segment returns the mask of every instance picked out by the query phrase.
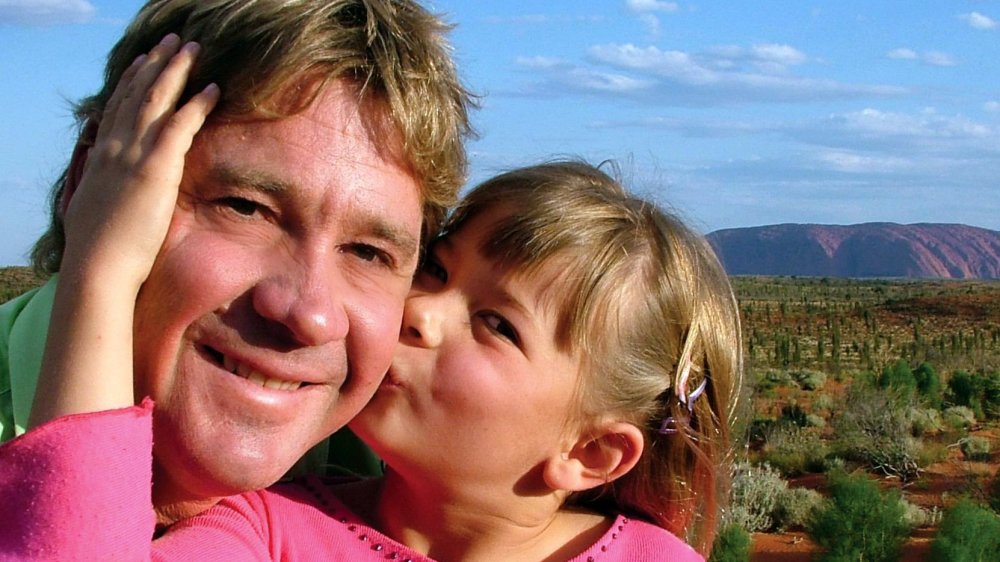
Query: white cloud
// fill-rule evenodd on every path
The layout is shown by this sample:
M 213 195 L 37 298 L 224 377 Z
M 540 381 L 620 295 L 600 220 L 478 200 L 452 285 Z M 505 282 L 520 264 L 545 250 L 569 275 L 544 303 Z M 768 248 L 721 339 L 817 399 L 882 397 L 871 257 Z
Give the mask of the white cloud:
M 594 63 L 609 66 L 617 70 L 644 75 L 654 80 L 655 88 L 645 90 L 655 94 L 657 103 L 679 103 L 685 105 L 711 105 L 720 103 L 776 102 L 873 96 L 898 95 L 906 91 L 901 88 L 886 86 L 857 86 L 826 80 L 801 78 L 788 75 L 791 66 L 801 64 L 807 60 L 807 56 L 791 46 L 767 44 L 750 47 L 724 46 L 695 53 L 673 50 L 662 50 L 654 46 L 642 47 L 630 44 L 595 45 L 588 49 L 588 58 Z
M 91 3 L 85 0 L 0 0 L 0 24 L 6 24 L 26 26 L 41 26 L 89 22 L 94 16 L 97 10 Z
M 938 51 L 928 51 L 920 53 L 909 48 L 897 48 L 886 53 L 886 56 L 891 59 L 902 60 L 915 60 L 930 66 L 948 67 L 957 65 L 954 59 L 951 55 Z
M 673 12 L 677 11 L 679 7 L 676 2 L 672 2 L 660 0 L 626 0 L 626 5 L 629 10 L 635 13 L 666 12 Z
M 563 60 L 553 57 L 535 56 L 533 57 L 519 57 L 514 61 L 517 65 L 529 68 L 538 69 L 546 69 L 551 68 L 565 64 Z
M 661 26 L 660 19 L 655 15 L 648 13 L 644 13 L 639 16 L 645 27 L 650 37 L 654 39 L 659 38 L 661 34 Z
M 913 163 L 909 159 L 889 156 L 879 157 L 847 151 L 827 151 L 819 154 L 816 159 L 827 165 L 833 170 L 851 173 L 882 173 L 905 169 Z
M 983 108 L 988 112 L 1000 112 L 1000 101 L 992 100 L 984 103 Z
M 965 14 L 961 16 L 970 26 L 976 29 L 985 30 L 994 29 L 998 27 L 998 22 L 990 17 L 978 12 L 970 12 L 972 13 Z
M 919 58 L 918 54 L 911 49 L 905 48 L 898 48 L 892 50 L 888 52 L 886 56 L 891 59 L 908 60 L 915 60 Z
M 954 66 L 956 64 L 953 58 L 949 55 L 942 52 L 932 51 L 924 54 L 921 61 L 928 65 L 935 66 L 947 67 Z
M 759 45 L 755 45 L 750 49 L 753 55 L 756 59 L 783 65 L 798 65 L 806 62 L 806 56 L 800 51 L 791 46 L 780 44 L 763 44 Z

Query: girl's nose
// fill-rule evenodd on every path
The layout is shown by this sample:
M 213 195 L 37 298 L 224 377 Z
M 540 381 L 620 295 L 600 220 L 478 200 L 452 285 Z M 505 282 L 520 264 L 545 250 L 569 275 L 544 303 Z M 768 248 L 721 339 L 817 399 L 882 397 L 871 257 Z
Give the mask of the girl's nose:
M 400 337 L 400 342 L 410 345 L 431 348 L 441 345 L 444 338 L 445 326 L 449 312 L 449 297 L 443 294 L 411 294 L 407 299 L 404 307 Z M 457 314 L 456 310 L 449 314 Z

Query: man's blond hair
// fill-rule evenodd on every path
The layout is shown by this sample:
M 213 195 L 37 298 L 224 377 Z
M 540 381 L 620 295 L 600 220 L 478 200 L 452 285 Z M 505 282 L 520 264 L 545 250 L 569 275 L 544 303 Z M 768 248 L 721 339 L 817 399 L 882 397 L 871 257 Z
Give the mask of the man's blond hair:
M 98 123 L 109 98 L 125 69 L 141 54 L 146 53 L 168 33 L 177 33 L 183 40 L 200 42 L 202 50 L 183 99 L 213 82 L 219 84 L 223 94 L 213 119 L 280 118 L 306 109 L 322 85 L 334 80 L 345 80 L 354 86 L 366 111 L 365 122 L 374 131 L 398 133 L 406 166 L 412 169 L 421 185 L 424 204 L 424 235 L 436 230 L 464 181 L 467 170 L 464 139 L 472 133 L 467 112 L 475 102 L 459 81 L 445 36 L 449 26 L 412 0 L 151 0 L 139 12 L 108 56 L 104 85 L 98 93 L 81 101 L 76 109 L 83 144 L 89 142 L 87 124 Z M 46 275 L 58 271 L 65 242 L 61 209 L 67 171 L 52 188 L 50 228 L 33 248 L 32 260 L 36 270 Z

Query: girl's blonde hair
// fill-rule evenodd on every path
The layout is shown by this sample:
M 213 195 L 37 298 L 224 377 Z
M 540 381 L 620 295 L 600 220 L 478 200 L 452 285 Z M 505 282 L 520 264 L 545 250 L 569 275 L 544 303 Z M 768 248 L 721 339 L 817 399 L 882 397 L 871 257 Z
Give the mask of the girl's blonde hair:
M 617 181 L 593 166 L 578 161 L 559 161 L 518 169 L 490 179 L 469 193 L 449 220 L 444 232 L 455 231 L 479 213 L 499 207 L 509 211 L 486 232 L 481 252 L 526 276 L 558 258 L 558 345 L 583 357 L 584 373 L 580 389 L 581 421 L 614 417 L 633 423 L 644 432 L 645 448 L 639 464 L 624 477 L 571 499 L 577 504 L 623 512 L 652 521 L 691 543 L 706 556 L 711 547 L 722 505 L 727 500 L 732 427 L 742 387 L 742 353 L 737 305 L 727 276 L 707 242 L 672 215 L 645 200 L 629 195 Z M 704 383 L 702 396 L 689 398 Z

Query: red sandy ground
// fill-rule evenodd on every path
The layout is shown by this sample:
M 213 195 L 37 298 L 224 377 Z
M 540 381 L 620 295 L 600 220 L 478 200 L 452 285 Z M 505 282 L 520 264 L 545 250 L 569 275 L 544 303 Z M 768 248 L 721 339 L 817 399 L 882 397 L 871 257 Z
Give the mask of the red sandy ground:
M 935 506 L 940 510 L 952 500 L 969 493 L 971 480 L 982 479 L 988 481 L 996 475 L 1000 461 L 1000 454 L 994 453 L 989 462 L 966 462 L 957 447 L 950 450 L 947 460 L 929 466 L 918 481 L 904 490 L 904 499 L 926 509 Z M 751 562 L 810 562 L 820 550 L 810 539 L 804 531 L 791 531 L 784 533 L 754 533 Z M 931 527 L 915 529 L 903 547 L 900 562 L 931 562 L 930 547 L 936 529 Z M 791 481 L 791 486 L 821 488 L 825 479 L 822 475 L 808 475 Z M 973 433 L 989 437 L 994 444 L 1000 436 L 996 430 Z M 884 485 L 898 487 L 898 482 L 886 480 Z

